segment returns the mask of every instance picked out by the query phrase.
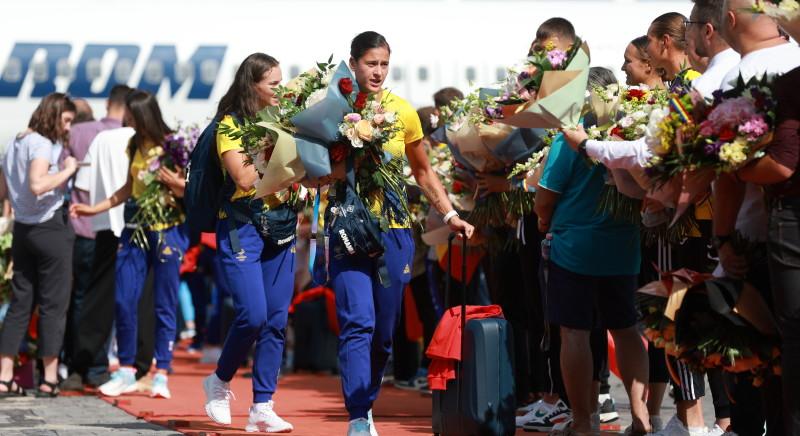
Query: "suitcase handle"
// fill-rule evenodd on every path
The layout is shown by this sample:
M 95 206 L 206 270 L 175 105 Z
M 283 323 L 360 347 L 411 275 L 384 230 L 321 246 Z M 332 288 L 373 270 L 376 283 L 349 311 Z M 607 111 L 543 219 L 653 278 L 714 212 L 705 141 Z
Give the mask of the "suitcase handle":
M 462 287 L 460 322 L 461 330 L 461 344 L 460 357 L 456 364 L 456 374 L 457 408 L 459 415 L 463 410 L 461 390 L 461 369 L 463 360 L 466 319 L 467 288 L 467 237 L 465 231 L 461 230 L 460 233 L 462 241 L 462 273 L 461 277 Z M 452 253 L 453 241 L 458 234 L 454 232 L 448 236 L 448 268 L 446 282 L 445 304 L 450 308 L 450 301 L 452 286 L 452 274 L 453 268 Z

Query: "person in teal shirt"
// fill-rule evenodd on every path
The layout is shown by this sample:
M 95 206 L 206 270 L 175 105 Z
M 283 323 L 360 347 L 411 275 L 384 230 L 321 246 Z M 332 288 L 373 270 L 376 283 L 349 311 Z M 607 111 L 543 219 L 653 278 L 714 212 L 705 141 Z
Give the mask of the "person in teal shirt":
M 651 429 L 648 412 L 644 399 L 648 373 L 648 358 L 636 327 L 638 318 L 634 298 L 637 287 L 640 259 L 639 229 L 633 224 L 617 221 L 598 208 L 605 181 L 606 169 L 589 161 L 584 152 L 575 152 L 560 133 L 554 140 L 537 190 L 535 210 L 539 218 L 539 230 L 547 234 L 550 241 L 549 260 L 545 266 L 546 287 L 543 293 L 547 322 L 560 326 L 562 378 L 572 407 L 572 430 L 581 433 L 593 432 L 591 415 L 596 409 L 600 359 L 586 359 L 587 355 L 602 354 L 601 350 L 590 346 L 591 330 L 610 331 L 615 341 L 618 362 L 625 362 L 619 368 L 631 403 L 633 419 L 632 434 L 647 434 Z M 594 67 L 590 72 L 589 85 L 603 87 L 616 82 L 613 73 L 607 69 Z

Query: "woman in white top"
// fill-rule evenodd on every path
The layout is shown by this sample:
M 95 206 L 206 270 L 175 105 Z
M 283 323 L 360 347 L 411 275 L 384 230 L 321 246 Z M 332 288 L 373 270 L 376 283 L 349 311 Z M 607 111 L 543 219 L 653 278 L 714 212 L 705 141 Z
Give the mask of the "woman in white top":
M 65 183 L 77 170 L 77 161 L 72 157 L 65 158 L 60 170 L 57 162 L 64 145 L 68 143 L 68 134 L 76 112 L 75 104 L 65 94 L 53 93 L 44 98 L 32 115 L 27 130 L 15 137 L 8 146 L 2 165 L 3 173 L 1 194 L 9 196 L 15 215 L 15 224 L 13 234 L 12 257 L 14 261 L 11 303 L 0 333 L 0 397 L 25 394 L 13 380 L 14 358 L 27 331 L 34 303 L 38 304 L 39 315 L 37 353 L 44 363 L 44 374 L 36 396 L 57 396 L 59 392 L 57 375 L 58 359 L 64 335 L 66 316 L 70 294 L 74 234 L 68 220 L 64 205 Z

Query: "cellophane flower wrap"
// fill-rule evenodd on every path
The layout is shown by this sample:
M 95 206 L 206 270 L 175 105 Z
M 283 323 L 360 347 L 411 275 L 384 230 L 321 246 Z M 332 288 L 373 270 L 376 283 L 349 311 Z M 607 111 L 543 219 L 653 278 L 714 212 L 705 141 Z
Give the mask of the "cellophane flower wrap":
M 246 163 L 254 165 L 260 176 L 256 184 L 256 199 L 272 194 L 284 195 L 287 189 L 291 196 L 298 192 L 296 183 L 308 175 L 319 177 L 330 173 L 327 147 L 316 144 L 310 144 L 308 140 L 297 138 L 298 130 L 294 123 L 295 118 L 324 100 L 336 69 L 336 64 L 331 63 L 332 57 L 328 62 L 318 63 L 314 69 L 300 74 L 285 86 L 280 86 L 276 90 L 279 102 L 276 107 L 267 107 L 250 120 L 234 116 L 234 126 L 219 124 L 220 132 L 235 140 L 241 140 Z

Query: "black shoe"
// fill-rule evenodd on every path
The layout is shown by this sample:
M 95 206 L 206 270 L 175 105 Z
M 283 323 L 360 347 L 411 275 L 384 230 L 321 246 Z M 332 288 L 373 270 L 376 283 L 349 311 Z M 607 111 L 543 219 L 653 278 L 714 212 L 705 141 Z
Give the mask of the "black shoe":
M 619 419 L 619 415 L 616 409 L 615 404 L 612 397 L 608 394 L 604 394 L 599 396 L 598 412 L 600 417 L 601 424 L 606 424 L 615 421 Z
M 82 376 L 78 373 L 74 372 L 67 377 L 61 384 L 61 391 L 83 391 L 84 385 Z

